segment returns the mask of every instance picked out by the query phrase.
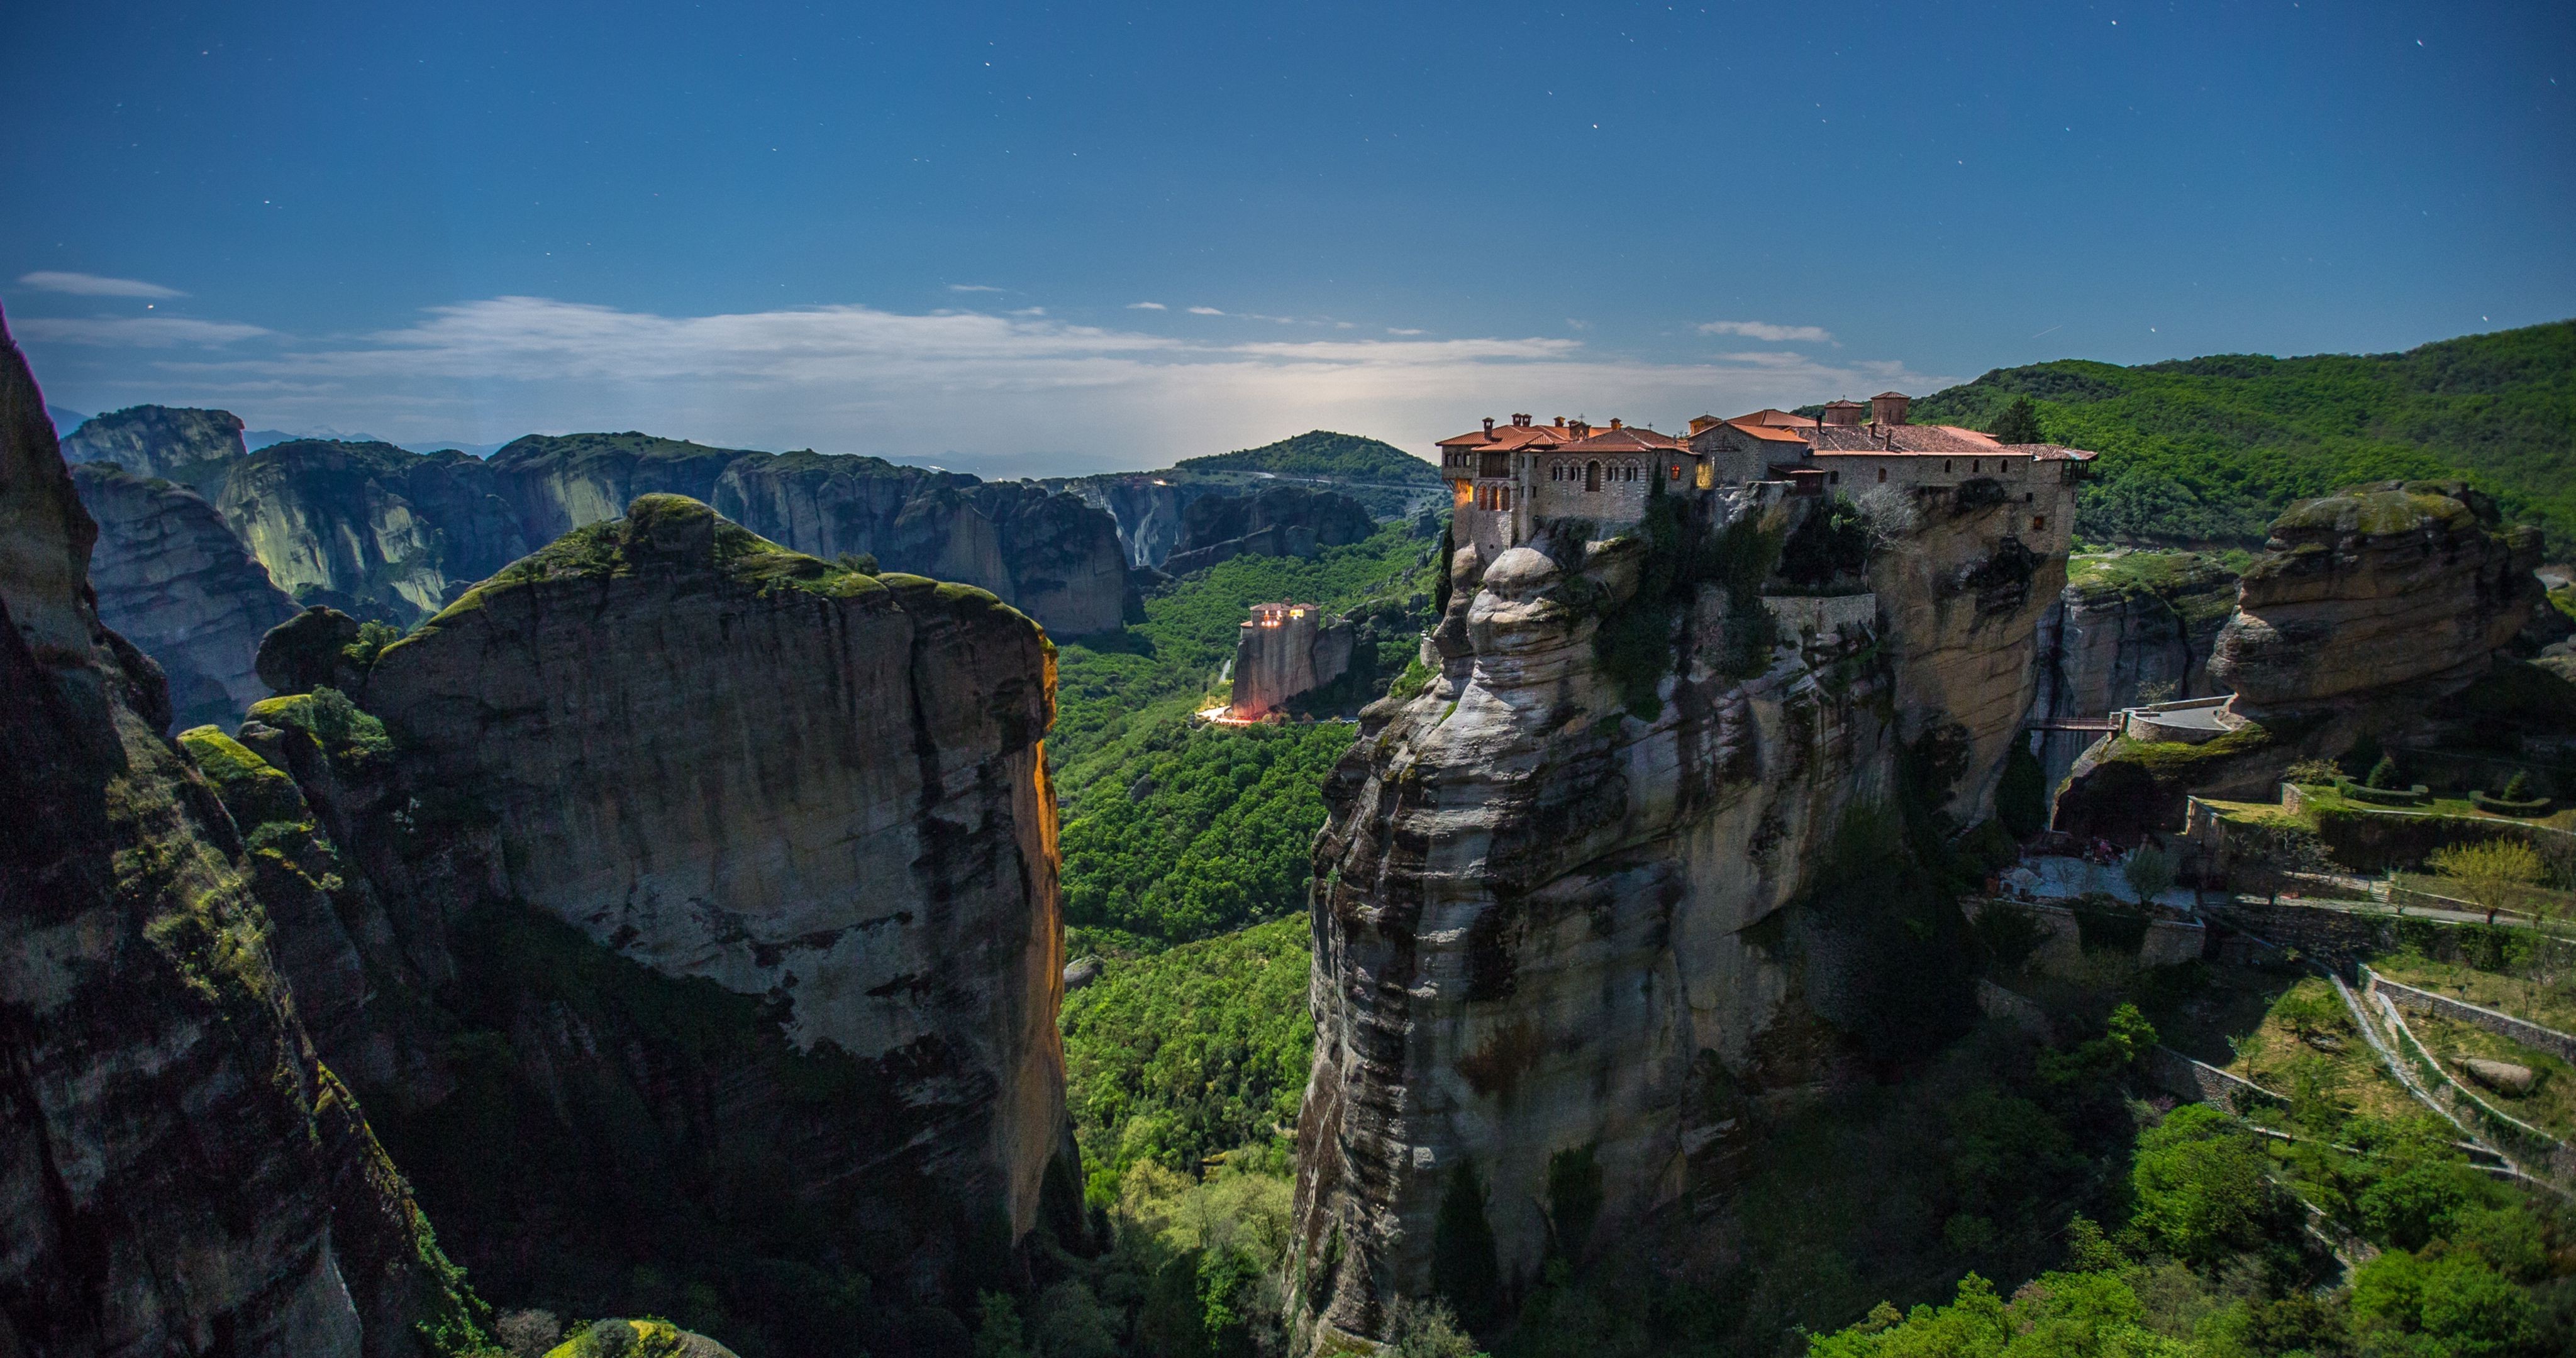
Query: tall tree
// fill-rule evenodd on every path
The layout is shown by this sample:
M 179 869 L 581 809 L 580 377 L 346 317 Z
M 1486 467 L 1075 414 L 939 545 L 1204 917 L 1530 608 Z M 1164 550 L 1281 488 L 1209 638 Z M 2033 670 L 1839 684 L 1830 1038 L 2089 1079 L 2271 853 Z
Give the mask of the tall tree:
M 2035 402 L 2028 395 L 2016 397 L 2006 408 L 1997 420 L 1991 434 L 1999 442 L 2005 444 L 2023 444 L 2044 442 Z

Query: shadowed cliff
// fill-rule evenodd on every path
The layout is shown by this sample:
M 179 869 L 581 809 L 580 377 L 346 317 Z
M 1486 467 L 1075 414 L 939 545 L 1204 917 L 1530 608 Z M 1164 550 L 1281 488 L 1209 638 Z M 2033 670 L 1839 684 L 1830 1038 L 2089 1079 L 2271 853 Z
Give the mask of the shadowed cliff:
M 192 761 L 164 738 L 169 701 L 159 669 L 99 621 L 86 573 L 96 528 L 81 508 L 22 356 L 0 338 L 0 686 L 0 995 L 0 1353 L 228 1353 L 251 1355 L 411 1355 L 472 1349 L 479 1315 L 343 1083 L 314 1057 L 270 943 L 273 922 L 250 849 Z

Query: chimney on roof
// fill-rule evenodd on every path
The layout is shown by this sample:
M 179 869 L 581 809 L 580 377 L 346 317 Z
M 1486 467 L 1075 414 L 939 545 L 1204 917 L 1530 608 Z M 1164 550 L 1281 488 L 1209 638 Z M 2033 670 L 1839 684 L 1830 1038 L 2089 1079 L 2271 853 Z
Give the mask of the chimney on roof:
M 1622 419 L 1618 417 L 1613 417 L 1610 422 L 1610 428 L 1615 431 L 1624 428 Z
M 1554 424 L 1560 428 L 1565 427 L 1567 422 L 1565 417 L 1561 416 L 1554 417 Z
M 1492 417 L 1484 417 L 1482 421 L 1484 433 L 1490 437 L 1496 420 Z
M 1910 398 L 1902 393 L 1888 391 L 1873 397 L 1870 402 L 1871 419 L 1875 423 L 1886 426 L 1906 424 Z
M 1860 403 L 1847 400 L 1837 400 L 1827 403 L 1823 408 L 1822 424 L 1831 426 L 1859 425 L 1864 408 Z

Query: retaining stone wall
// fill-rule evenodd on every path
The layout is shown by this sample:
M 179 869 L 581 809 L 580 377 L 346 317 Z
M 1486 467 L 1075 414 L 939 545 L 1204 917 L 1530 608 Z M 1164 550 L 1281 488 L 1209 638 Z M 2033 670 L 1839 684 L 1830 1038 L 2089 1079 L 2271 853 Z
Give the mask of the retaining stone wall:
M 2369 989 L 2385 995 L 2400 1008 L 2425 1012 L 2472 1024 L 2530 1047 L 2576 1062 L 2576 1037 L 2516 1017 L 2388 979 L 2365 966 L 2361 968 Z

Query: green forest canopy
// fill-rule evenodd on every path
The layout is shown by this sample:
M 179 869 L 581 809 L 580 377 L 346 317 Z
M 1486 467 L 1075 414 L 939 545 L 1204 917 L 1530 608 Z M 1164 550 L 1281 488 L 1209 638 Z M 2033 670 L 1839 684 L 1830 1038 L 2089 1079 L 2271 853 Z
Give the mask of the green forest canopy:
M 2090 539 L 2117 537 L 2175 543 L 2255 546 L 2287 504 L 2371 480 L 2464 477 L 2498 497 L 2511 517 L 2541 523 L 2557 556 L 2576 544 L 2576 320 L 2431 343 L 2396 355 L 2220 355 L 2129 367 L 2073 359 L 1994 371 L 1914 403 L 1914 419 L 1990 429 L 2018 395 L 2034 399 L 2046 439 L 2102 453 L 2080 498 L 2078 533 Z
M 1253 471 L 1429 485 L 1439 482 L 1438 469 L 1431 463 L 1383 441 L 1367 437 L 1316 430 L 1256 448 L 1183 460 L 1176 468 L 1196 472 Z
M 1351 739 L 1349 726 L 1335 723 L 1252 729 L 1192 725 L 1191 713 L 1223 692 L 1216 678 L 1233 654 L 1239 625 L 1252 603 L 1293 597 L 1337 612 L 1367 600 L 1428 595 L 1437 546 L 1392 523 L 1361 543 L 1326 549 L 1314 559 L 1239 557 L 1187 577 L 1145 601 L 1146 620 L 1111 636 L 1063 643 L 1059 652 L 1058 717 L 1047 747 L 1065 813 L 1062 837 L 1066 914 L 1082 945 L 1148 949 L 1291 912 L 1302 904 L 1310 840 L 1322 823 L 1321 779 Z
M 1063 1011 L 1069 1108 L 1087 1167 L 1113 1181 L 1133 1162 L 1150 1159 L 1174 1169 L 1193 1169 L 1207 1156 L 1274 1138 L 1274 1129 L 1294 1126 L 1314 1036 L 1306 1001 L 1311 962 L 1307 920 L 1299 915 L 1142 957 L 1110 960 L 1098 980 L 1066 997 Z

